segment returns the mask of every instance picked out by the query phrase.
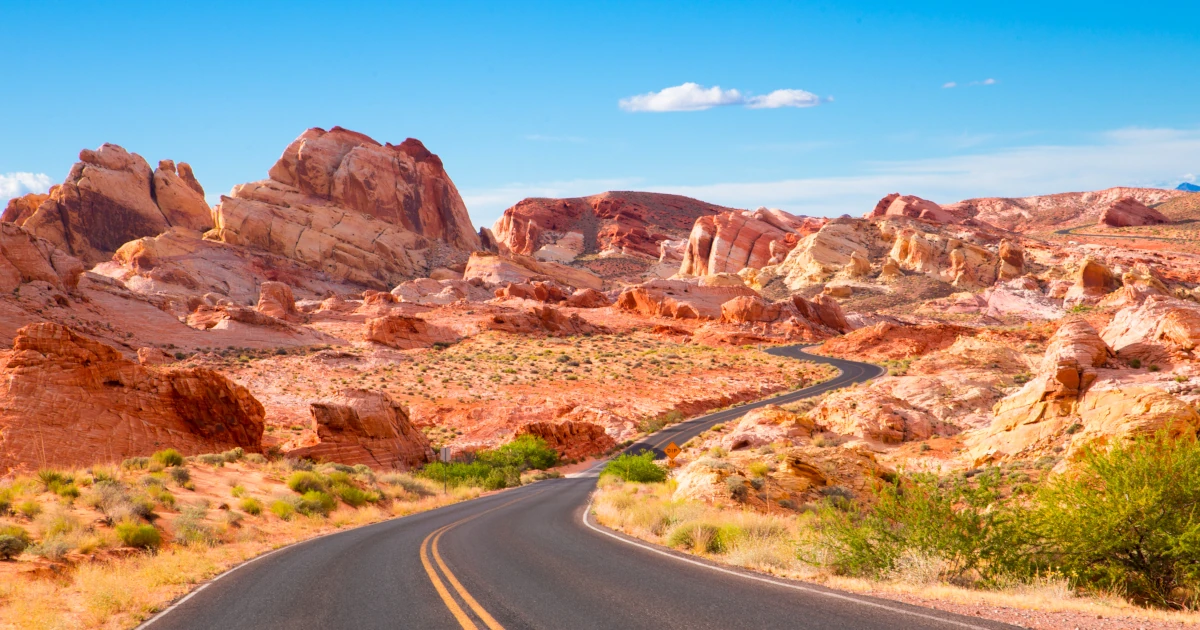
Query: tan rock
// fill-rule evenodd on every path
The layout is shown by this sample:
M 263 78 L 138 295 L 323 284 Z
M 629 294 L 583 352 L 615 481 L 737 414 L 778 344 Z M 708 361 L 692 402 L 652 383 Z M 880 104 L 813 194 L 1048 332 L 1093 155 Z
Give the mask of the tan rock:
M 1074 281 L 1064 296 L 1064 307 L 1069 308 L 1076 305 L 1091 305 L 1097 303 L 1112 291 L 1118 288 L 1119 282 L 1110 269 L 1103 263 L 1093 258 L 1085 258 L 1076 270 L 1073 277 Z
M 379 469 L 409 470 L 434 460 L 434 453 L 425 435 L 413 425 L 405 408 L 385 393 L 360 389 L 341 389 L 330 399 L 311 403 L 310 410 L 317 443 L 289 451 L 290 456 L 351 465 L 363 464 Z
M 170 225 L 203 232 L 212 228 L 214 224 L 212 212 L 204 198 L 203 189 L 195 178 L 190 166 L 185 163 L 180 163 L 178 169 L 172 160 L 162 160 L 153 174 L 154 201 Z
M 757 268 L 780 263 L 799 241 L 801 237 L 817 231 L 825 221 L 791 215 L 782 211 L 760 208 L 754 212 L 734 211 L 698 218 L 689 237 L 680 271 L 685 276 L 702 276 L 719 273 L 736 273 L 745 268 Z
M 681 319 L 720 319 L 722 304 L 738 296 L 757 297 L 756 291 L 744 286 L 701 286 L 697 281 L 677 280 L 653 280 L 642 284 L 628 288 L 619 295 L 616 304 L 618 308 L 648 316 L 657 316 Z
M 527 256 L 514 255 L 510 256 L 493 255 L 477 252 L 469 256 L 463 276 L 465 280 L 478 279 L 489 284 L 521 283 L 533 280 L 550 280 L 575 288 L 589 288 L 598 290 L 602 288 L 603 282 L 599 277 L 584 270 L 553 262 L 539 261 Z
M 291 287 L 284 283 L 267 281 L 260 286 L 259 298 L 255 308 L 258 312 L 280 319 L 288 320 L 298 318 L 300 314 L 295 305 L 295 299 Z
M 448 343 L 458 340 L 458 335 L 450 329 L 435 325 L 419 317 L 403 315 L 388 315 L 383 317 L 373 318 L 366 321 L 365 340 L 400 349 L 407 349 L 429 347 L 436 343 Z

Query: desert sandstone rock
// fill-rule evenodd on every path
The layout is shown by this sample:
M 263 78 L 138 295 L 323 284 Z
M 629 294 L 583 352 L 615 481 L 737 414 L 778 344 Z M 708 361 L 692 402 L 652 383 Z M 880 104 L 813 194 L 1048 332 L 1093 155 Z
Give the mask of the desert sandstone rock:
M 1101 216 L 1100 224 L 1107 227 L 1127 227 L 1164 224 L 1171 222 L 1169 218 L 1132 197 L 1123 197 L 1110 205 Z
M 1127 306 L 1116 313 L 1109 324 L 1102 332 L 1101 337 L 1122 359 L 1138 359 L 1146 363 L 1157 359 L 1170 359 L 1169 354 L 1175 351 L 1192 351 L 1200 341 L 1200 311 L 1193 303 L 1164 296 L 1150 296 L 1140 304 Z
M 746 268 L 756 269 L 781 262 L 802 237 L 815 232 L 823 225 L 824 220 L 798 217 L 779 210 L 760 208 L 754 212 L 736 211 L 700 217 L 696 222 L 689 236 L 680 270 L 684 276 L 701 276 L 719 273 L 736 273 Z
M 85 466 L 98 462 L 117 462 L 131 456 L 146 455 L 170 446 L 188 455 L 240 447 L 250 451 L 260 451 L 264 417 L 264 407 L 245 389 L 213 371 L 201 368 L 151 370 L 123 357 L 115 348 L 87 339 L 61 324 L 39 323 L 20 329 L 12 353 L 0 372 L 0 469 Z
M 1118 289 L 1119 281 L 1105 263 L 1093 258 L 1085 258 L 1078 267 L 1073 276 L 1074 280 L 1063 299 L 1065 309 L 1077 305 L 1092 305 L 1097 303 L 1112 291 Z
M 433 324 L 419 317 L 402 315 L 388 315 L 383 317 L 368 319 L 366 325 L 365 340 L 400 349 L 407 349 L 429 347 L 436 343 L 449 343 L 457 340 L 458 336 L 455 332 L 447 328 Z
M 622 292 L 615 303 L 618 308 L 648 316 L 656 316 L 680 319 L 720 319 L 722 305 L 729 300 L 739 296 L 754 297 L 758 295 L 754 290 L 744 286 L 704 286 L 693 280 L 653 280 L 642 284 L 631 287 Z
M 287 284 L 269 281 L 263 283 L 260 287 L 259 299 L 255 307 L 257 311 L 275 318 L 287 320 L 298 318 L 300 314 L 296 307 L 293 292 Z
M 607 434 L 603 426 L 590 422 L 566 420 L 559 422 L 535 422 L 523 426 L 517 434 L 528 434 L 541 438 L 558 453 L 562 460 L 580 460 L 605 453 L 617 444 L 615 440 Z
M 0 223 L 0 293 L 12 292 L 24 283 L 36 281 L 46 282 L 55 290 L 72 292 L 76 290 L 83 267 L 80 261 L 57 247 L 49 241 L 37 237 L 25 230 L 10 223 Z
M 438 158 L 416 140 L 409 139 L 399 145 L 383 145 L 362 134 L 336 127 L 329 131 L 311 128 L 290 144 L 269 172 L 270 179 L 238 186 L 217 206 L 215 239 L 272 252 L 356 284 L 384 289 L 454 261 L 461 261 L 481 246 L 480 236 L 473 231 L 465 205 Z
M 604 252 L 629 254 L 652 258 L 660 257 L 660 243 L 666 240 L 683 240 L 698 218 L 730 209 L 675 195 L 634 192 L 608 192 L 588 197 L 563 199 L 533 198 L 526 199 L 507 209 L 493 228 L 497 239 L 507 250 L 519 255 L 533 255 L 540 250 L 557 252 L 555 260 L 563 259 L 565 252 L 596 253 Z
M 203 230 L 212 225 L 211 213 L 188 166 L 180 164 L 187 176 L 179 175 L 173 162 L 164 160 L 155 172 L 142 157 L 110 143 L 95 151 L 83 150 L 64 183 L 52 188 L 47 198 L 31 213 L 21 207 L 5 215 L 4 220 L 14 222 L 82 260 L 88 266 L 108 260 L 121 245 L 133 239 L 160 234 L 172 226 Z
M 943 223 L 952 223 L 960 220 L 952 213 L 947 211 L 934 202 L 911 195 L 902 196 L 898 193 L 892 193 L 881 199 L 873 210 L 867 214 L 865 218 L 879 218 L 891 216 L 903 216 Z
M 494 285 L 509 283 L 521 283 L 533 280 L 550 280 L 575 288 L 588 288 L 598 290 L 602 288 L 603 282 L 599 277 L 585 270 L 549 261 L 539 261 L 527 256 L 517 255 L 495 255 L 478 252 L 470 256 L 464 272 L 464 280 L 476 279 Z
M 413 425 L 405 408 L 385 393 L 360 389 L 347 388 L 339 391 L 329 399 L 311 403 L 310 410 L 317 443 L 292 450 L 290 456 L 351 465 L 363 464 L 378 469 L 408 470 L 434 460 L 434 453 L 425 435 Z

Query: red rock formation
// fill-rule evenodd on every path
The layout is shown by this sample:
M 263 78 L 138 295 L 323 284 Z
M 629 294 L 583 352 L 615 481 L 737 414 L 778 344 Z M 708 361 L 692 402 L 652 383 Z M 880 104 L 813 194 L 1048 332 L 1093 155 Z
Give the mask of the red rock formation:
M 336 127 L 329 131 L 311 128 L 290 144 L 269 172 L 270 179 L 235 187 L 216 209 L 217 237 L 226 242 L 275 253 L 357 284 L 384 289 L 453 261 L 464 261 L 469 253 L 482 247 L 479 235 L 474 232 L 465 205 L 438 158 L 416 140 L 409 139 L 399 145 L 383 145 L 362 134 Z
M 1123 197 L 1110 205 L 1101 216 L 1100 224 L 1107 227 L 1125 227 L 1164 224 L 1172 222 L 1169 218 L 1156 210 L 1145 205 L 1133 197 Z
M 527 424 L 520 429 L 518 435 L 527 434 L 541 438 L 565 460 L 580 460 L 605 453 L 616 444 L 615 440 L 606 433 L 603 426 L 589 422 L 568 420 L 560 422 L 538 422 Z
M 141 237 L 158 235 L 174 225 L 203 230 L 212 225 L 211 214 L 191 170 L 183 165 L 188 177 L 178 176 L 173 162 L 163 161 L 155 172 L 140 155 L 129 153 L 119 146 L 106 144 L 96 151 L 83 150 L 64 183 L 52 188 L 47 198 L 31 214 L 27 208 L 33 199 L 28 197 L 11 211 L 6 210 L 3 220 L 13 222 L 80 258 L 89 266 L 107 260 L 124 243 Z
M 600 289 L 603 284 L 601 278 L 585 270 L 549 261 L 539 261 L 527 256 L 517 255 L 495 255 L 476 252 L 467 261 L 463 277 L 468 281 L 476 279 L 486 283 L 494 284 L 527 282 L 532 280 L 553 281 L 570 287 Z
M 5 209 L 0 215 L 0 223 L 11 223 L 22 224 L 27 218 L 33 214 L 42 203 L 49 199 L 49 194 L 34 193 L 30 193 L 22 196 L 13 198 L 9 200 Z
M 638 192 L 608 192 L 588 197 L 561 199 L 537 198 L 526 199 L 507 209 L 493 228 L 497 240 L 511 252 L 530 256 L 545 245 L 552 245 L 569 232 L 583 235 L 584 253 L 615 251 L 655 258 L 660 256 L 659 243 L 664 240 L 685 238 L 695 221 L 702 216 L 715 214 L 730 209 L 681 196 Z
M 1074 276 L 1074 282 L 1067 291 L 1064 297 L 1064 307 L 1068 308 L 1072 306 L 1083 304 L 1095 304 L 1120 286 L 1120 282 L 1103 262 L 1092 258 L 1085 258 L 1076 270 Z
M 56 290 L 74 292 L 84 268 L 79 260 L 71 256 L 45 239 L 38 238 L 21 228 L 9 223 L 0 223 L 0 293 L 7 293 L 16 289 L 22 284 L 33 281 L 46 281 Z
M 906 216 L 941 223 L 958 223 L 962 219 L 953 213 L 944 209 L 934 202 L 911 195 L 902 196 L 898 193 L 892 193 L 881 199 L 873 210 L 864 217 L 869 219 L 890 216 Z
M 579 308 L 602 308 L 610 305 L 611 303 L 607 296 L 599 291 L 585 288 L 576 290 L 572 295 L 568 296 L 566 303 L 567 306 Z
M 543 302 L 554 303 L 566 301 L 569 296 L 560 287 L 553 283 L 535 281 L 527 283 L 509 283 L 494 292 L 497 298 L 511 298 L 528 299 Z
M 113 462 L 171 447 L 189 455 L 238 447 L 255 452 L 260 449 L 265 409 L 247 390 L 215 372 L 203 368 L 151 370 L 123 357 L 115 348 L 90 340 L 59 324 L 41 323 L 22 327 L 14 341 L 14 350 L 0 370 L 0 472 L 21 468 L 84 466 L 100 462 Z
M 720 319 L 722 305 L 729 300 L 741 296 L 758 296 L 754 290 L 744 286 L 704 286 L 694 281 L 678 280 L 654 280 L 628 288 L 619 295 L 616 304 L 618 308 L 648 316 L 657 316 L 681 319 Z
M 734 211 L 698 218 L 689 236 L 680 270 L 680 274 L 697 276 L 721 273 L 736 273 L 744 268 L 757 268 L 782 262 L 803 236 L 816 232 L 826 221 L 819 219 L 797 217 L 781 211 L 760 208 L 754 212 Z
M 1082 222 L 1096 223 L 1107 208 L 1119 199 L 1130 197 L 1144 204 L 1155 204 L 1190 193 L 1162 189 L 1117 187 L 1099 191 L 1066 193 L 1020 198 L 986 198 L 970 199 L 944 206 L 945 210 L 1008 230 L 1027 232 L 1076 225 Z
M 455 341 L 458 336 L 453 331 L 433 324 L 421 318 L 403 315 L 388 315 L 383 317 L 368 319 L 366 323 L 365 340 L 400 349 L 428 347 L 436 343 L 447 343 Z
M 317 443 L 288 451 L 290 456 L 351 465 L 363 464 L 382 469 L 408 470 L 433 460 L 434 454 L 425 435 L 412 424 L 406 409 L 384 393 L 359 389 L 342 389 L 332 399 L 311 403 L 310 410 Z
M 260 286 L 260 295 L 254 310 L 272 317 L 285 320 L 298 318 L 300 314 L 295 305 L 295 301 L 291 287 L 284 283 L 267 281 Z
M 948 324 L 932 324 L 905 326 L 886 321 L 856 330 L 842 337 L 828 340 L 820 347 L 824 354 L 858 360 L 900 359 L 914 357 L 950 347 L 959 336 L 973 334 L 973 330 L 967 327 Z
M 560 335 L 572 335 L 601 332 L 601 328 L 593 325 L 574 313 L 568 315 L 553 306 L 546 305 L 521 311 L 509 311 L 496 313 L 483 322 L 485 329 L 521 334 L 531 334 L 550 333 Z

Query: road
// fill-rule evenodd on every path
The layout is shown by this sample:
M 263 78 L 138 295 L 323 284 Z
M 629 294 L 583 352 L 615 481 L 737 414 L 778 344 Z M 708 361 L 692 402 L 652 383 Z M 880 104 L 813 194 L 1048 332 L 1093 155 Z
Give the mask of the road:
M 1001 624 L 722 567 L 620 535 L 597 525 L 586 512 L 596 479 L 595 469 L 579 476 L 548 480 L 435 510 L 330 535 L 272 552 L 219 577 L 142 626 L 158 630 L 211 628 L 215 629 L 530 628 L 677 628 L 684 629 L 777 628 L 833 629 L 1008 628 Z M 785 403 L 879 376 L 884 370 L 874 365 L 813 356 L 794 346 L 767 350 L 773 354 L 830 363 L 843 371 L 837 378 L 816 386 L 697 418 L 671 427 L 631 447 L 660 449 L 672 440 L 681 443 L 717 423 L 729 421 L 758 406 Z

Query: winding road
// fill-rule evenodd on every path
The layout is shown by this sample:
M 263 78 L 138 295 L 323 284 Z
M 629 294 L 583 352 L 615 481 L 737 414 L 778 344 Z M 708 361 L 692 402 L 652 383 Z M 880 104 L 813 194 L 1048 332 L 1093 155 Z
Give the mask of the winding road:
M 155 630 L 211 628 L 215 629 L 532 628 L 679 628 L 683 629 L 790 628 L 822 629 L 1007 628 L 1012 626 L 844 592 L 721 566 L 633 539 L 599 526 L 587 513 L 599 466 L 587 472 L 566 478 L 547 480 L 463 503 L 326 536 L 274 551 L 219 576 L 141 626 Z M 842 371 L 836 378 L 815 386 L 686 421 L 648 437 L 628 450 L 660 449 L 671 441 L 681 444 L 715 424 L 731 420 L 756 407 L 790 402 L 882 375 L 883 368 L 870 364 L 809 355 L 798 346 L 767 349 L 771 354 L 831 364 Z

